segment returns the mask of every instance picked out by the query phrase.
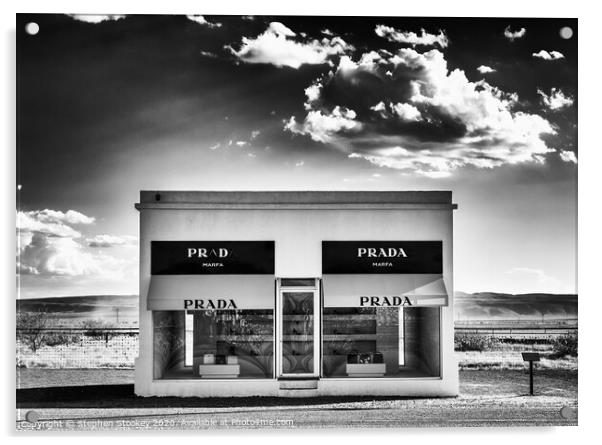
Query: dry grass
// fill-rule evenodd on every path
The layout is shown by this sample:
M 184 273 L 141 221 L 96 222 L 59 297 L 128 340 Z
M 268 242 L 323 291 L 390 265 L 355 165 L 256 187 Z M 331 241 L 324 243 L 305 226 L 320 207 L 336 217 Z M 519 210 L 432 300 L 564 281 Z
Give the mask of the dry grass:
M 526 363 L 522 359 L 521 352 L 528 351 L 535 351 L 541 354 L 541 360 L 536 366 L 542 369 L 573 370 L 574 372 L 578 367 L 578 357 L 566 355 L 558 358 L 551 343 L 537 344 L 501 343 L 490 350 L 484 351 L 456 351 L 456 356 L 461 369 L 522 369 L 526 367 Z

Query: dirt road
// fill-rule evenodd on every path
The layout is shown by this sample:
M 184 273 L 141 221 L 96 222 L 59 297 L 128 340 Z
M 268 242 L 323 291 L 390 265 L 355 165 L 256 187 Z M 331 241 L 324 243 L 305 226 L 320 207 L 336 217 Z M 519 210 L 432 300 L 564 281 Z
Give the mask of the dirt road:
M 562 371 L 541 371 L 536 377 L 536 396 L 528 396 L 528 376 L 522 371 L 481 371 L 461 371 L 461 394 L 458 398 L 435 399 L 372 398 L 360 397 L 302 399 L 250 398 L 239 399 L 233 398 L 207 399 L 185 398 L 141 398 L 134 396 L 132 384 L 36 388 L 22 389 L 17 392 L 18 417 L 17 428 L 21 430 L 40 429 L 50 430 L 79 429 L 93 430 L 142 429 L 297 428 L 421 427 L 436 426 L 521 426 L 576 425 L 577 401 L 577 373 Z M 39 418 L 39 422 L 27 422 L 25 417 L 32 409 Z M 560 412 L 563 407 L 570 407 L 563 417 Z

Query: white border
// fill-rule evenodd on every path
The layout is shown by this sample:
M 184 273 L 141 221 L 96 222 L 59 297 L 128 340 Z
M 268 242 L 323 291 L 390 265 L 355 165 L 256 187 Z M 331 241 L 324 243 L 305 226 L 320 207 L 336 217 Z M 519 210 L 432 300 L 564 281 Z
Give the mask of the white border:
M 574 442 L 576 433 L 597 433 L 599 404 L 595 389 L 599 386 L 599 371 L 602 367 L 597 338 L 601 310 L 598 279 L 600 265 L 599 250 L 601 244 L 598 213 L 600 182 L 598 169 L 602 162 L 598 136 L 600 95 L 599 91 L 600 59 L 598 55 L 600 42 L 599 13 L 596 2 L 506 0 L 499 2 L 432 0 L 428 2 L 389 2 L 385 0 L 364 2 L 309 0 L 297 4 L 260 0 L 252 2 L 240 0 L 201 5 L 198 1 L 174 1 L 158 3 L 111 0 L 83 2 L 72 0 L 11 0 L 0 3 L 3 44 L 2 83 L 4 101 L 0 132 L 5 140 L 2 156 L 4 202 L 6 206 L 2 226 L 5 239 L 1 271 L 5 297 L 4 326 L 12 332 L 5 336 L 5 356 L 10 364 L 14 351 L 14 300 L 8 296 L 15 293 L 14 269 L 15 148 L 15 49 L 15 12 L 105 12 L 181 13 L 190 12 L 244 14 L 259 13 L 349 15 L 393 15 L 579 17 L 579 45 L 580 51 L 579 74 L 579 194 L 580 200 L 579 217 L 580 363 L 579 428 L 530 428 L 434 429 L 404 430 L 403 439 L 423 442 L 470 443 L 507 444 L 521 436 L 531 441 L 544 441 L 548 444 Z M 227 436 L 235 436 L 246 444 L 271 442 L 281 444 L 285 435 L 287 445 L 308 442 L 306 435 L 344 440 L 346 444 L 365 443 L 369 436 L 391 436 L 391 440 L 400 440 L 399 431 L 383 430 L 319 430 L 313 431 L 273 432 L 241 430 L 228 432 Z M 5 433 L 14 437 L 14 367 L 3 367 L 5 387 L 12 396 L 4 398 Z M 127 433 L 106 433 L 85 439 L 91 443 L 106 443 L 106 437 L 143 435 L 148 442 L 163 443 L 167 434 L 162 432 Z M 44 442 L 72 443 L 81 441 L 82 432 L 67 436 L 45 433 Z M 40 441 L 34 434 L 18 434 L 20 441 Z M 216 433 L 203 432 L 211 440 L 222 440 Z M 195 433 L 179 433 L 178 436 L 193 436 Z

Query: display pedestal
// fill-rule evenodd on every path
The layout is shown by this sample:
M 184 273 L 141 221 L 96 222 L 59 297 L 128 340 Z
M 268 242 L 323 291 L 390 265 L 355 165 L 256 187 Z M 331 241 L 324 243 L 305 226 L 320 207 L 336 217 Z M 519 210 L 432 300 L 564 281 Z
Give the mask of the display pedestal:
M 202 378 L 235 378 L 239 377 L 240 371 L 240 365 L 236 364 L 206 364 L 198 366 L 199 374 Z
M 346 366 L 346 372 L 349 377 L 382 377 L 386 372 L 386 363 L 375 363 L 361 364 L 347 363 Z

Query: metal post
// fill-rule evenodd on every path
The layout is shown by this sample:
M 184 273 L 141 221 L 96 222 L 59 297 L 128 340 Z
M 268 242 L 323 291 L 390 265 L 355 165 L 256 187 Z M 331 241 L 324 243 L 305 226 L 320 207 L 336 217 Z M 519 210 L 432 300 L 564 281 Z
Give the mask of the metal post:
M 532 396 L 534 395 L 533 390 L 533 361 L 529 361 L 530 369 L 530 395 Z

